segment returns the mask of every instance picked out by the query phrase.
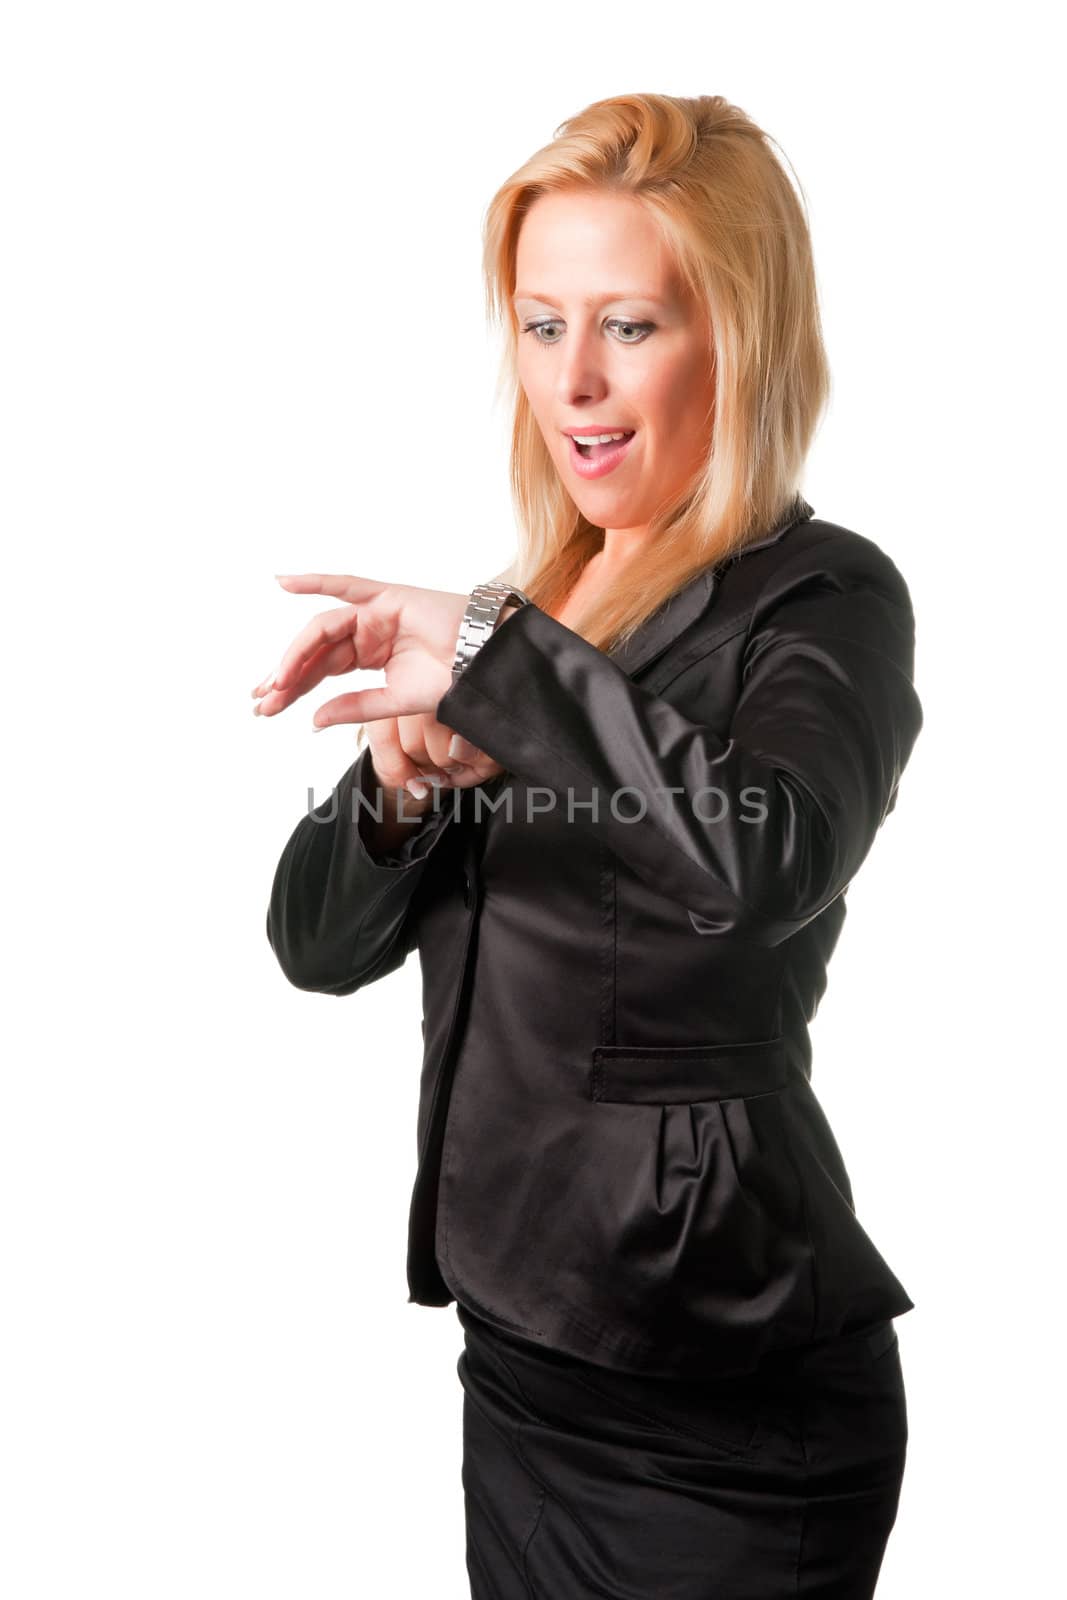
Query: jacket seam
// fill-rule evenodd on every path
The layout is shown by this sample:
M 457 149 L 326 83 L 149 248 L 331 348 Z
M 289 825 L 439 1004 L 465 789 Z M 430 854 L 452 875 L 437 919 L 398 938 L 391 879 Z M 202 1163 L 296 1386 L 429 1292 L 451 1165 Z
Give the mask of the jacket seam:
M 808 1203 L 803 1179 L 795 1159 L 790 1138 L 779 1109 L 779 1118 L 782 1134 L 781 1146 L 789 1163 L 797 1189 L 805 1238 L 807 1242 L 812 1305 L 811 1321 L 807 1342 L 812 1343 L 816 1340 L 820 1320 L 818 1263 L 811 1230 Z M 789 1083 L 779 1092 L 786 1093 L 796 1089 L 796 1083 Z
M 614 860 L 608 847 L 601 840 L 599 849 L 600 929 L 600 1001 L 598 1025 L 598 1042 L 603 1043 L 611 1042 L 615 1039 L 617 989 L 616 914 L 617 910 L 614 877 Z

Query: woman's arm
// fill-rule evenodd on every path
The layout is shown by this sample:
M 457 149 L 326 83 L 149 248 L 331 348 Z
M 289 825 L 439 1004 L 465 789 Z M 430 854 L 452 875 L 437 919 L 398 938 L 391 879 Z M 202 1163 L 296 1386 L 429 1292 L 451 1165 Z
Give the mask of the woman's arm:
M 414 930 L 407 912 L 429 858 L 452 817 L 451 794 L 443 795 L 439 808 L 410 823 L 389 825 L 374 820 L 381 796 L 383 820 L 390 815 L 389 791 L 381 791 L 367 746 L 343 776 L 329 799 L 300 820 L 282 852 L 275 874 L 266 920 L 267 938 L 286 977 L 299 989 L 345 996 L 399 968 L 412 948 Z M 409 837 L 394 844 L 395 830 L 402 825 Z
M 921 705 L 912 683 L 914 623 L 907 585 L 890 559 L 872 541 L 850 532 L 802 547 L 774 569 L 756 603 L 742 661 L 742 686 L 727 738 L 634 683 L 608 656 L 532 603 L 504 619 L 437 705 L 436 716 L 526 782 L 551 789 L 577 825 L 595 830 L 627 865 L 654 888 L 689 908 L 694 925 L 703 934 L 735 933 L 762 944 L 776 944 L 823 910 L 855 876 L 888 809 L 922 723 Z M 710 683 L 718 660 L 713 650 L 705 661 Z

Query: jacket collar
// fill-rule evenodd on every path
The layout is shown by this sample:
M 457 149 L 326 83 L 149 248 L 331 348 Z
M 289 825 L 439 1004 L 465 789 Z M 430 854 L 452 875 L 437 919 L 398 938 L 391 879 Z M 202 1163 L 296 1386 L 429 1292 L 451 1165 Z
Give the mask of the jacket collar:
M 813 509 L 799 493 L 777 524 L 762 539 L 746 545 L 725 562 L 713 563 L 698 573 L 671 596 L 658 611 L 639 627 L 626 643 L 611 653 L 611 659 L 632 677 L 665 651 L 688 626 L 699 618 L 711 601 L 722 568 L 739 562 L 753 552 L 779 542 L 793 527 L 813 516 Z

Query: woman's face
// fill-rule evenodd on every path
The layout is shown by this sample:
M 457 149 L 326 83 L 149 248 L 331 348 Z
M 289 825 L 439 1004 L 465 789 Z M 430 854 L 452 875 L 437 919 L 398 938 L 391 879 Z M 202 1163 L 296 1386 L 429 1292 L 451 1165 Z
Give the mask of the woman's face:
M 514 305 L 518 321 L 518 366 L 521 383 L 558 472 L 576 505 L 593 525 L 608 530 L 642 530 L 663 501 L 688 488 L 706 457 L 713 417 L 714 368 L 706 317 L 701 307 L 685 294 L 671 255 L 647 210 L 635 199 L 598 190 L 542 195 L 534 202 L 519 231 Z M 630 443 L 601 447 L 585 460 L 571 438 L 574 433 L 632 432 Z

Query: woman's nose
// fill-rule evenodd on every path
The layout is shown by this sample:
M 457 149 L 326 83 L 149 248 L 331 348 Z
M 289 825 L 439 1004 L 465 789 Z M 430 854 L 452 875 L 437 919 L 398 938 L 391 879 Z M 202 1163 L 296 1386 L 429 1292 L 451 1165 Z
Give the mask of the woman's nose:
M 606 375 L 595 342 L 595 334 L 569 329 L 558 355 L 557 380 L 558 398 L 563 409 L 585 399 L 595 400 L 603 397 L 606 389 Z
M 558 375 L 557 394 L 561 412 L 569 415 L 574 407 L 584 402 L 596 403 L 604 397 L 607 391 L 607 384 L 605 375 L 595 362 L 581 357 L 571 357 L 564 362 Z

